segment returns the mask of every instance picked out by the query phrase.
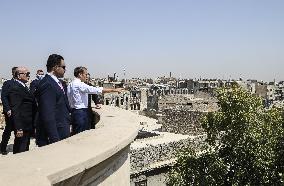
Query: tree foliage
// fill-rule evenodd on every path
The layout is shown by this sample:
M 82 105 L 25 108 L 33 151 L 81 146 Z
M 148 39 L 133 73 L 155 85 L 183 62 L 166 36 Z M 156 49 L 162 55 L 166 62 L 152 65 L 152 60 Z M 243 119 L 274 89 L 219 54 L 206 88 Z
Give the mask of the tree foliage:
M 261 98 L 252 95 L 236 85 L 230 88 L 222 88 L 217 91 L 217 96 L 220 107 L 218 111 L 208 114 L 203 120 L 202 125 L 207 133 L 206 148 L 202 153 L 197 152 L 193 149 L 186 149 L 178 155 L 177 163 L 170 174 L 168 185 L 284 185 L 283 168 L 284 155 L 283 150 L 283 116 L 281 110 L 276 108 L 266 109 L 263 107 Z

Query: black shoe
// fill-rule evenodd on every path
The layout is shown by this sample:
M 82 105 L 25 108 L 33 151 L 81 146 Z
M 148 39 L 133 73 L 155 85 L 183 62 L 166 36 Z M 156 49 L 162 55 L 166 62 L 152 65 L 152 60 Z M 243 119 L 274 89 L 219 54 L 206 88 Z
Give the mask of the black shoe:
M 2 156 L 3 155 L 7 155 L 9 153 L 6 151 L 1 151 Z

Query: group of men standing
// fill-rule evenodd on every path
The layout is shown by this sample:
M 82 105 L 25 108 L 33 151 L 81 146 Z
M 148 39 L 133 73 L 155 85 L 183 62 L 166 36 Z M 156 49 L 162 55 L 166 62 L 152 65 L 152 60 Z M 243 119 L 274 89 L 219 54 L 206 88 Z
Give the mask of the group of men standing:
M 29 89 L 26 85 L 30 77 L 30 71 L 25 67 L 14 67 L 12 70 L 13 78 L 4 82 L 2 87 L 1 98 L 3 106 L 3 112 L 6 124 L 2 137 L 1 146 L 1 152 L 3 155 L 7 154 L 7 145 L 12 131 L 14 131 L 15 139 L 13 149 L 13 153 L 25 152 L 29 150 L 30 137 L 35 135 L 36 143 L 39 147 L 43 146 L 68 138 L 71 134 L 75 134 L 90 129 L 89 114 L 89 107 L 88 94 L 100 94 L 110 92 L 120 92 L 124 89 L 106 89 L 102 87 L 96 87 L 85 84 L 88 78 L 88 72 L 86 67 L 76 67 L 74 70 L 74 80 L 68 86 L 60 79 L 64 77 L 66 68 L 64 58 L 56 53 L 49 56 L 46 65 L 47 71 L 46 75 L 41 71 L 37 71 L 37 80 L 32 82 Z

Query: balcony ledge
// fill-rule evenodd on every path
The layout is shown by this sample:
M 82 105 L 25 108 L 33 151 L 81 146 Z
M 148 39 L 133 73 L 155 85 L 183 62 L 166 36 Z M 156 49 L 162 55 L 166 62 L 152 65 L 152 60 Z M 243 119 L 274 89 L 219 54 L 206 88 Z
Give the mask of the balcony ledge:
M 104 106 L 100 109 L 95 111 L 100 115 L 100 120 L 96 129 L 86 131 L 59 142 L 43 147 L 35 149 L 31 151 L 0 158 L 0 185 L 12 186 L 17 185 L 27 185 L 31 186 L 46 185 L 65 185 L 64 181 L 81 174 L 85 171 L 105 162 L 109 159 L 113 158 L 118 154 L 125 149 L 128 155 L 130 143 L 134 140 L 137 135 L 139 127 L 139 120 L 137 115 L 125 110 L 114 107 Z M 124 160 L 126 165 L 126 173 L 129 178 L 129 156 Z M 96 180 L 96 183 L 103 183 L 100 181 Z M 126 182 L 130 183 L 127 178 Z M 109 163 L 104 163 L 105 165 Z

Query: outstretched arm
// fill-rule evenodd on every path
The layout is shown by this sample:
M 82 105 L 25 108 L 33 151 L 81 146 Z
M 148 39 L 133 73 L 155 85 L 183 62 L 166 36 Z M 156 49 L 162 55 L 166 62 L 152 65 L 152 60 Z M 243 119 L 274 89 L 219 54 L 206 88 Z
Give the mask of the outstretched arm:
M 114 89 L 110 88 L 96 87 L 88 85 L 84 83 L 79 87 L 80 89 L 80 91 L 90 94 L 98 94 L 102 93 L 102 94 L 106 93 L 117 92 L 119 93 L 123 91 L 124 90 L 126 89 L 122 88 L 118 88 Z
M 103 94 L 106 93 L 116 92 L 120 93 L 126 89 L 122 88 L 118 88 L 114 89 L 107 88 L 103 88 L 102 94 L 103 92 Z

